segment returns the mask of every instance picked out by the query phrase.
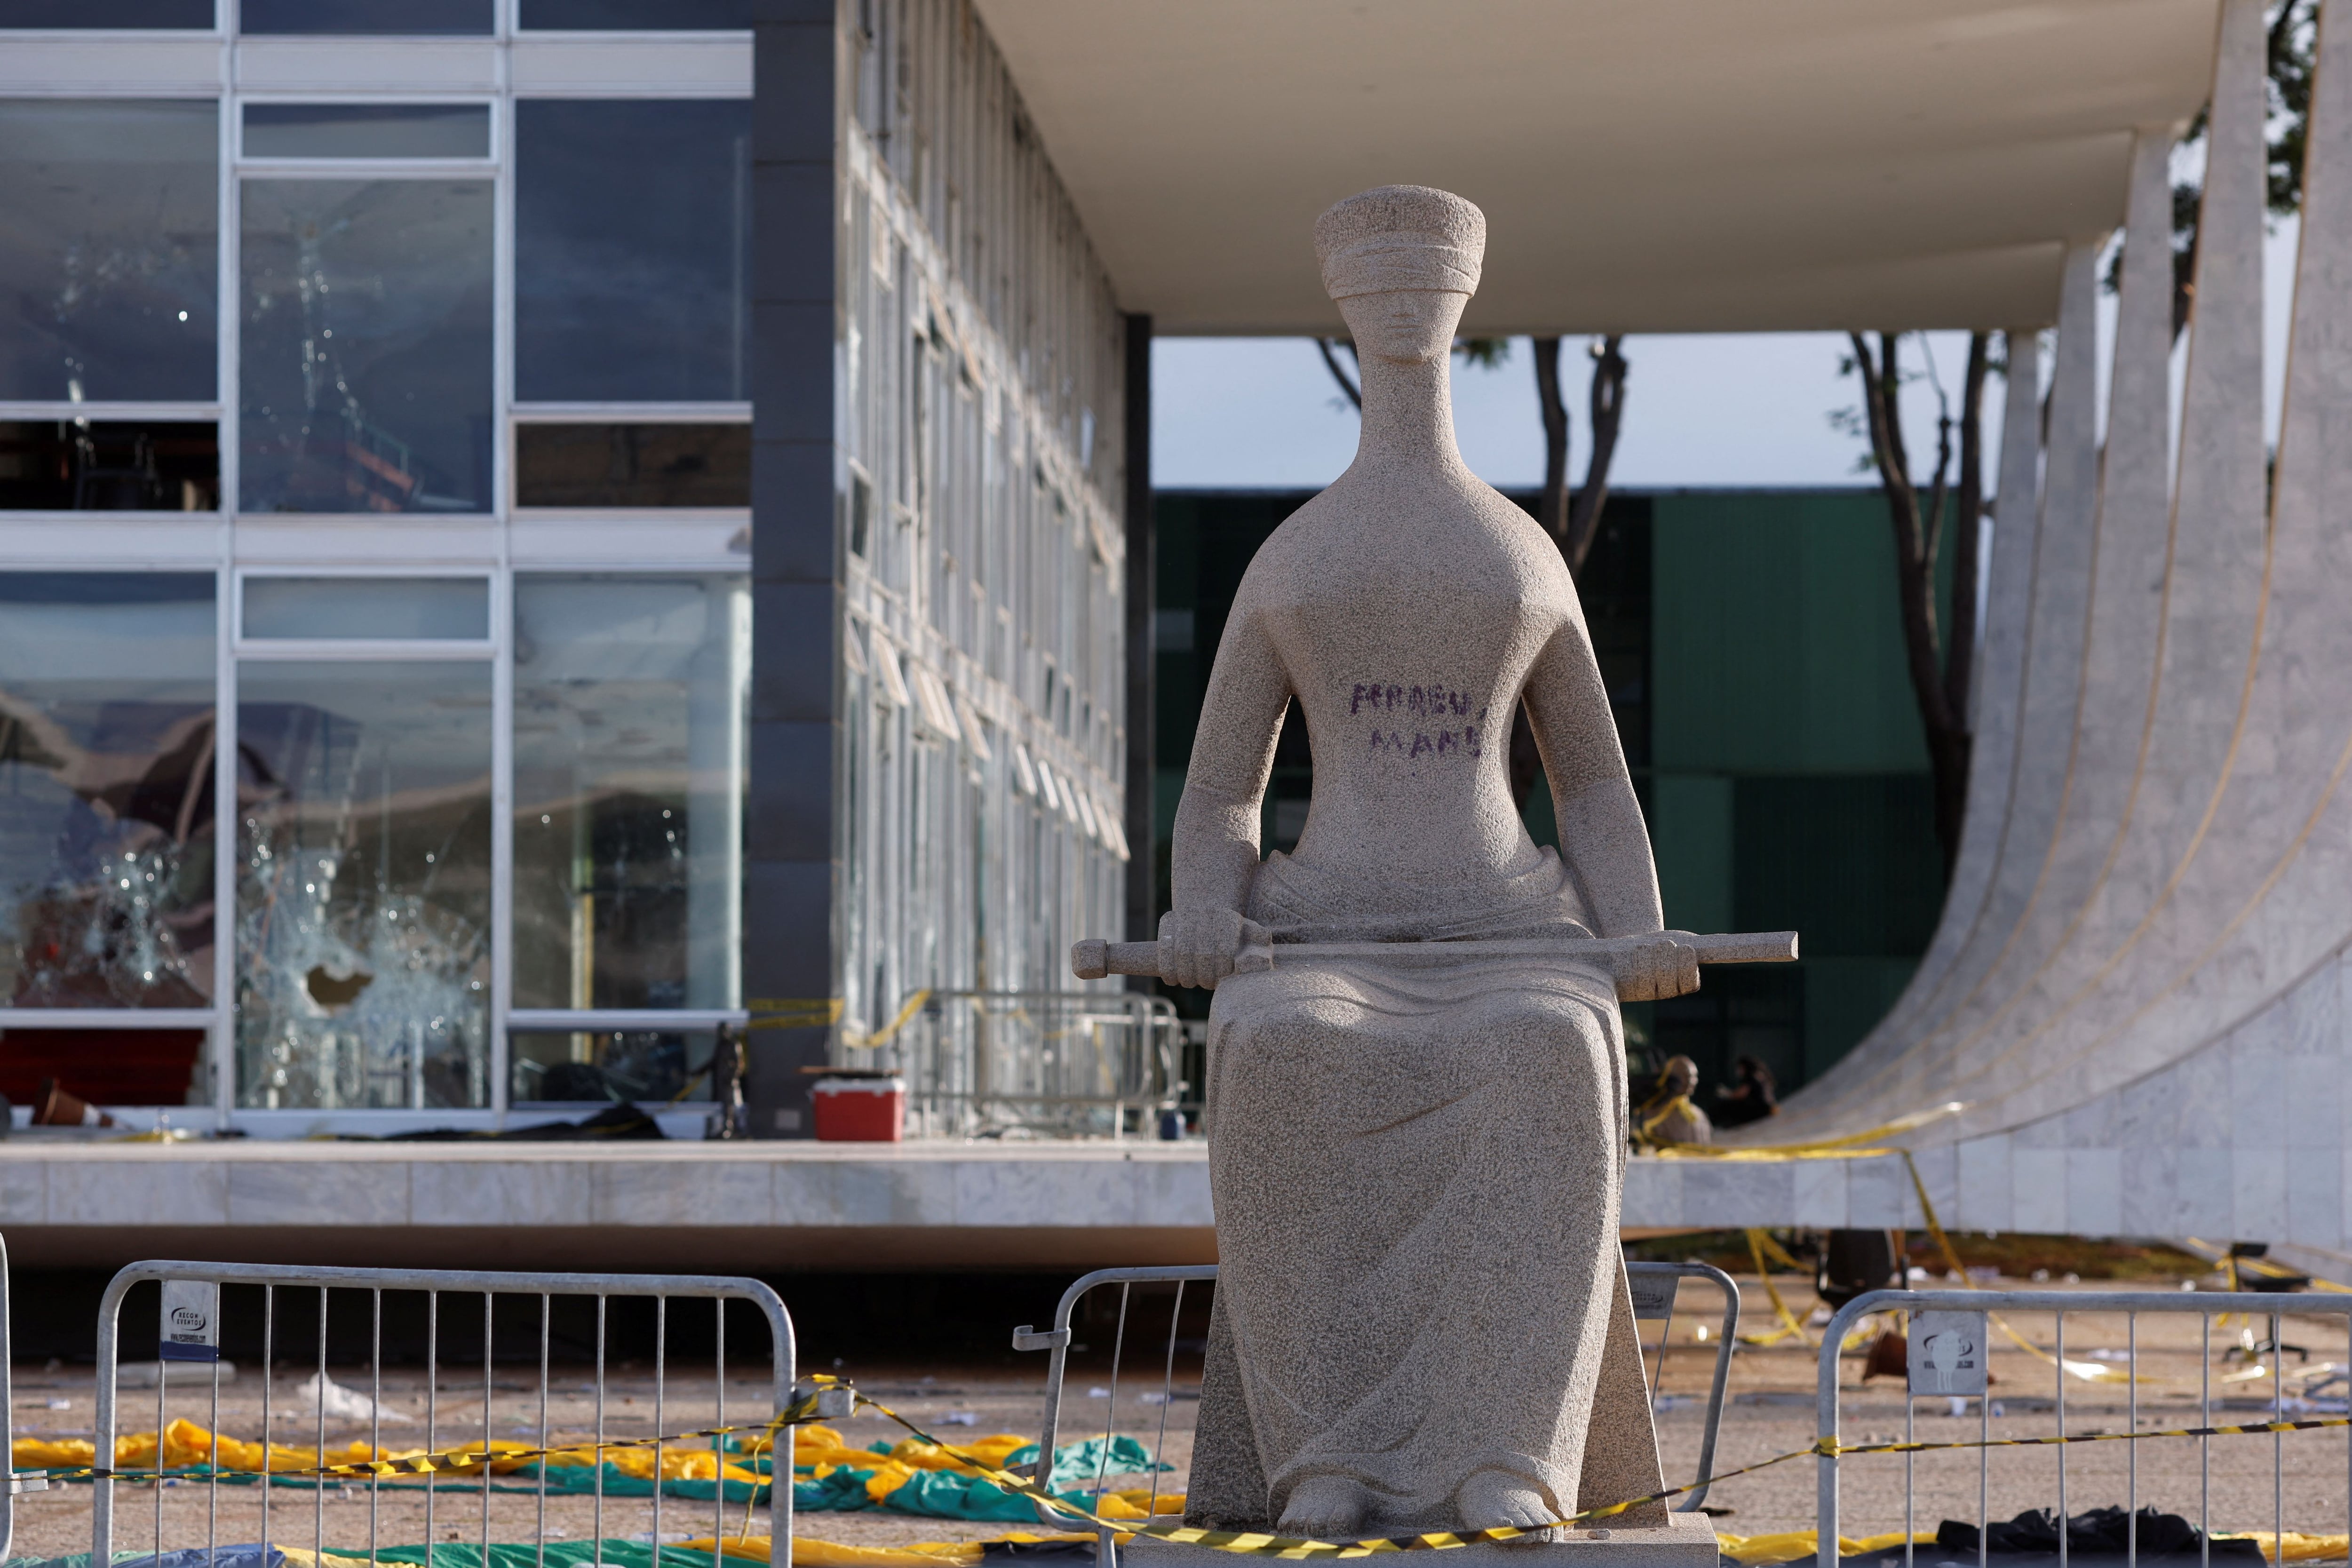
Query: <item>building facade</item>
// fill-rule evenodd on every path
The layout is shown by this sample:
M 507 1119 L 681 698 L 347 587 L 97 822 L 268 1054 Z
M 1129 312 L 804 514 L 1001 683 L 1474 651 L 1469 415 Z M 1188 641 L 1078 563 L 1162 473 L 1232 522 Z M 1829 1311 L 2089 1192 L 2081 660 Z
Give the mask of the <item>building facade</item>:
M 625 1100 L 667 1106 L 673 1132 L 701 1126 L 718 1032 L 779 999 L 837 1022 L 751 1036 L 752 1133 L 806 1132 L 800 1066 L 888 1026 L 921 991 L 1051 988 L 1055 952 L 1115 915 L 1122 900 L 1121 327 L 1107 282 L 987 41 L 959 6 L 912 1 L 770 19 L 732 0 L 13 0 L 0 15 L 0 1090 L 22 1105 L 49 1089 L 192 1126 L 269 1132 L 499 1124 L 515 1109 Z

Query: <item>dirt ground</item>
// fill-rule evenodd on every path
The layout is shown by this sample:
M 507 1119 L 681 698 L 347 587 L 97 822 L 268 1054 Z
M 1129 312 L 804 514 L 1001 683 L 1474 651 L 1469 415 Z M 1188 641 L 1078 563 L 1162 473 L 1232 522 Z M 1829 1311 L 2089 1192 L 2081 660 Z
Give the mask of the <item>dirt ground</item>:
M 1933 1453 L 1911 1460 L 1914 1526 L 1979 1518 L 1980 1472 L 1991 1519 L 2061 1501 L 2070 1512 L 2136 1500 L 2229 1530 L 2254 1530 L 2347 1531 L 2351 1461 L 2343 1428 L 2305 1433 Z M 457 1479 L 422 1488 L 270 1489 L 266 1536 L 281 1543 L 364 1554 L 368 1547 L 446 1541 L 708 1537 L 719 1521 L 712 1503 L 635 1499 L 591 1499 L 480 1490 Z M 2200 1425 L 2208 1378 L 2214 1423 L 2268 1420 L 2273 1384 L 2242 1352 L 2268 1325 L 2223 1324 L 2200 1346 L 2197 1315 L 2147 1313 L 2137 1316 L 2139 1429 Z M 1199 1357 L 1181 1342 L 1168 1400 L 1161 1402 L 1161 1352 L 1129 1352 L 1113 1400 L 1106 1342 L 1073 1357 L 1060 1436 L 1065 1442 L 1112 1430 L 1135 1436 L 1175 1468 L 1159 1484 L 1181 1491 L 1198 1406 Z M 1035 1372 L 934 1363 L 849 1368 L 864 1390 L 943 1438 L 1039 1430 L 1043 1357 Z M 1789 1342 L 1738 1350 L 1714 1468 L 1720 1473 L 1806 1448 L 1813 1436 L 1817 1352 Z M 117 1488 L 115 1546 L 145 1550 L 166 1549 L 263 1538 L 261 1489 L 183 1481 Z M 1687 1287 L 1664 1352 L 1657 1420 L 1664 1468 L 1670 1484 L 1696 1476 L 1716 1346 L 1703 1292 Z M 1813 1526 L 1817 1461 L 1801 1458 L 1716 1483 L 1706 1500 L 1725 1532 L 1759 1534 Z M 671 1373 L 656 1426 L 651 1372 L 626 1366 L 608 1375 L 603 1419 L 609 1437 L 688 1430 L 713 1421 L 713 1379 Z M 2057 1432 L 2059 1372 L 1995 1334 L 1991 1431 L 1999 1438 Z M 17 1367 L 14 1414 L 16 1436 L 88 1436 L 92 1426 L 88 1370 Z M 70 1484 L 17 1499 L 14 1555 L 43 1558 L 91 1548 L 91 1488 Z M 984 1539 L 1013 1527 L 866 1511 L 803 1515 L 800 1534 L 855 1544 Z M 1905 1459 L 1853 1457 L 1841 1464 L 1842 1532 L 1851 1537 L 1905 1526 Z M 1859 1351 L 1842 1362 L 1841 1436 L 1848 1443 L 1905 1439 L 1906 1402 L 1895 1378 L 1863 1383 Z M 2341 1316 L 2289 1310 L 2284 1378 L 2290 1395 L 2318 1368 L 2352 1363 Z M 2070 1433 L 2130 1431 L 2132 1382 L 2065 1376 L 2063 1423 Z M 2120 1368 L 2134 1326 L 2119 1314 L 2080 1313 L 2066 1320 L 2065 1358 L 2081 1370 Z M 489 1435 L 535 1440 L 541 1425 L 537 1373 L 498 1368 L 489 1391 Z M 557 1367 L 547 1392 L 547 1428 L 559 1441 L 591 1436 L 597 1419 L 593 1368 Z M 436 1398 L 434 1441 L 447 1447 L 484 1431 L 482 1379 L 444 1373 Z M 426 1393 L 421 1371 L 385 1371 L 382 1404 L 416 1419 L 382 1427 L 386 1446 L 423 1444 Z M 310 1370 L 279 1368 L 271 1391 L 278 1442 L 313 1443 L 317 1417 L 294 1391 Z M 1974 1440 L 1983 1418 L 1973 1401 L 1956 1417 L 1944 1399 L 1914 1403 L 1910 1432 L 1920 1441 Z M 218 1430 L 249 1437 L 261 1430 L 261 1379 L 250 1366 L 220 1394 Z M 730 1377 L 726 1413 L 737 1422 L 768 1413 L 763 1384 Z M 903 1436 L 896 1424 L 871 1411 L 836 1424 L 855 1445 Z M 213 1423 L 205 1390 L 168 1388 L 165 1417 Z M 122 1431 L 154 1427 L 155 1391 L 125 1390 Z M 769 1533 L 767 1510 L 725 1509 L 727 1532 Z M 1749 1332 L 1773 1324 L 1770 1304 L 1749 1285 L 1742 1312 Z M 2010 1325 L 2046 1352 L 2055 1342 L 2047 1314 Z M 369 1435 L 365 1422 L 330 1421 L 330 1445 Z M 335 1367 L 335 1382 L 366 1393 L 367 1368 Z M 1812 1297 L 1784 1283 L 1781 1295 L 1799 1315 L 1812 1315 Z M 1643 1325 L 1654 1373 L 1661 1364 L 1655 1323 Z

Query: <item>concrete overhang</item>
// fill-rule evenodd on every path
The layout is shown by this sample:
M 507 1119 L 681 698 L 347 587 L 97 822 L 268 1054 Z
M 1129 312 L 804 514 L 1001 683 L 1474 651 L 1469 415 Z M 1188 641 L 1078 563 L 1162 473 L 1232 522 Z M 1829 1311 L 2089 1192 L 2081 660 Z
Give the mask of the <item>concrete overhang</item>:
M 1379 183 L 1433 184 L 1477 201 L 1490 220 L 1484 280 L 1465 325 L 1475 333 L 1998 327 L 2053 321 L 2063 246 L 2120 223 L 2133 131 L 2185 123 L 2209 94 L 2219 0 L 1189 0 L 1181 5 L 1081 0 L 976 0 L 1127 310 L 1150 312 L 1163 334 L 1331 332 L 1339 319 L 1320 289 L 1309 238 L 1312 218 L 1333 201 Z

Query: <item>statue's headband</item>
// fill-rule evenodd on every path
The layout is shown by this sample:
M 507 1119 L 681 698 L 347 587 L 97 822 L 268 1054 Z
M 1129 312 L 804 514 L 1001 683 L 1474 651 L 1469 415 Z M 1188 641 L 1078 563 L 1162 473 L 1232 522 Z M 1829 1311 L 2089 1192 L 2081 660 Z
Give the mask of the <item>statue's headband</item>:
M 1475 293 L 1480 278 L 1480 254 L 1435 237 L 1394 234 L 1367 238 L 1325 259 L 1322 275 L 1329 297 L 1336 300 L 1376 292 L 1407 289 L 1436 289 Z
M 1384 186 L 1370 190 L 1335 205 L 1319 217 L 1316 226 L 1317 248 L 1328 293 L 1335 300 L 1383 291 L 1423 289 L 1474 293 L 1479 281 L 1486 235 L 1485 216 L 1475 205 L 1450 193 L 1422 186 Z

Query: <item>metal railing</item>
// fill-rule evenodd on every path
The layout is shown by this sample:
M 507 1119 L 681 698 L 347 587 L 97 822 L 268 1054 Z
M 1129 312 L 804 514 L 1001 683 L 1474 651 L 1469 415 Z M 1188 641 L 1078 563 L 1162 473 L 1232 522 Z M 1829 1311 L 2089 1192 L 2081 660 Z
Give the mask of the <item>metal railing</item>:
M 1118 1304 L 1113 1331 L 1102 1461 L 1093 1483 L 1097 1496 L 1108 1472 L 1112 1441 L 1118 1434 L 1118 1394 L 1132 1293 L 1136 1285 L 1175 1285 L 1164 1346 L 1151 1347 L 1160 1384 L 1156 1394 L 1147 1388 L 1140 1397 L 1159 1406 L 1158 1438 L 1150 1449 L 1155 1463 L 1166 1446 L 1168 1411 L 1178 1397 L 1174 1376 L 1186 1289 L 1194 1284 L 1213 1284 L 1220 1271 L 1216 1265 L 1110 1268 L 1083 1275 L 1062 1294 L 1051 1327 L 1042 1331 L 1026 1323 L 1013 1331 L 1014 1350 L 1049 1352 L 1038 1458 L 1026 1473 L 1049 1486 L 1061 1426 L 1066 1378 L 1076 1312 L 1085 1297 L 1098 1288 L 1118 1286 Z M 1698 1486 L 1675 1505 L 1679 1511 L 1697 1511 L 1708 1491 L 1739 1316 L 1738 1284 L 1723 1270 L 1696 1262 L 1628 1262 L 1626 1268 L 1637 1322 L 1661 1321 L 1656 1351 L 1661 1372 L 1679 1286 L 1685 1279 L 1710 1283 L 1722 1294 L 1723 1305 L 1698 1460 Z M 1040 1521 L 1068 1527 L 1069 1520 L 1039 1504 Z M 1160 1491 L 1157 1471 L 1150 1493 L 1150 1510 L 1156 1512 Z M 1650 1387 L 1655 1394 L 1657 1375 L 1649 1375 Z
M 2309 1389 L 2289 1405 L 2284 1357 L 2298 1353 L 2308 1365 L 2310 1347 L 2284 1343 L 2282 1321 L 2289 1315 L 2336 1320 L 2352 1361 L 2352 1295 L 2069 1290 L 1874 1290 L 1845 1304 L 1823 1330 L 1817 1377 L 1817 1432 L 1843 1442 L 1840 1363 L 1846 1339 L 1869 1314 L 1905 1313 L 1907 1368 L 1902 1443 L 1916 1443 L 1919 1402 L 1946 1401 L 1948 1420 L 1964 1424 L 1969 1404 L 1975 1407 L 1974 1434 L 1956 1425 L 1950 1452 L 1976 1457 L 1978 1563 L 1983 1568 L 1990 1552 L 1993 1446 L 2006 1437 L 2068 1437 L 2069 1383 L 2122 1391 L 2124 1407 L 2089 1413 L 2126 1418 L 2131 1434 L 2215 1426 L 2214 1328 L 2222 1318 L 2243 1316 L 2242 1331 L 2224 1352 L 2245 1364 L 2221 1379 L 2225 1385 L 2261 1384 L 2264 1398 L 2223 1397 L 2223 1410 L 2250 1411 L 2256 1425 L 2313 1408 Z M 2126 1559 L 2136 1565 L 2140 1551 L 2141 1448 L 2147 1443 L 2198 1443 L 2196 1521 L 2203 1561 L 2210 1563 L 2212 1540 L 2213 1437 L 2149 1436 L 2125 1442 Z M 1837 1568 L 1841 1528 L 1841 1472 L 1843 1462 L 1834 1450 L 1817 1458 L 1817 1564 Z M 2285 1432 L 2272 1432 L 2266 1446 L 2260 1436 L 2224 1436 L 2224 1443 L 2269 1448 L 2273 1563 L 2285 1532 Z M 2049 1369 L 2048 1404 L 2028 1388 L 1988 1383 L 1992 1352 L 2021 1353 Z M 2014 1451 L 2055 1456 L 2055 1495 L 2030 1487 L 2030 1496 L 2056 1504 L 2058 1564 L 2069 1560 L 2068 1444 Z M 1918 1455 L 1904 1452 L 1902 1489 L 1906 1566 L 1916 1554 Z M 2143 1342 L 2141 1318 L 2178 1319 L 2199 1318 L 2194 1341 L 2155 1346 Z M 2121 1350 L 2104 1343 L 2069 1359 L 2067 1321 L 2103 1318 L 2095 1340 L 2123 1340 Z M 2184 1398 L 2188 1376 L 2150 1371 L 2152 1363 L 2196 1355 L 2194 1405 Z M 2052 1326 L 2046 1346 L 2020 1331 L 2011 1317 Z M 2340 1384 L 2345 1365 L 2330 1363 L 2315 1369 L 2314 1375 Z M 2143 1391 L 2163 1394 L 2154 1417 L 2143 1410 Z M 2077 1442 L 2110 1434 L 2076 1430 Z M 2083 1387 L 2076 1387 L 2076 1415 L 2084 1414 Z M 2029 1417 L 2054 1416 L 2048 1431 Z
M 1168 1000 L 1134 992 L 937 991 L 874 1065 L 896 1068 L 908 1082 L 909 1135 L 944 1137 L 986 1136 L 1018 1130 L 1064 1136 L 1150 1136 L 1158 1113 L 1179 1104 L 1187 1091 L 1181 1074 L 1182 1029 Z
M 328 1442 L 331 1415 L 342 1431 L 363 1426 L 370 1454 L 383 1455 L 388 1421 L 404 1450 L 482 1452 L 473 1486 L 444 1487 L 430 1471 L 421 1477 L 425 1541 L 438 1543 L 437 1500 L 474 1493 L 484 1564 L 491 1559 L 493 1430 L 501 1418 L 536 1451 L 595 1446 L 590 1527 L 597 1563 L 605 1559 L 607 1463 L 615 1453 L 651 1449 L 650 1535 L 657 1553 L 663 1539 L 667 1457 L 700 1451 L 704 1439 L 659 1445 L 653 1439 L 736 1426 L 749 1438 L 791 1404 L 796 1343 L 791 1317 L 773 1290 L 757 1280 L 721 1277 L 268 1266 L 149 1260 L 123 1268 L 104 1290 L 98 1317 L 92 1561 L 109 1563 L 114 1543 L 123 1301 L 134 1284 L 159 1283 L 152 1540 L 159 1557 L 166 1547 L 164 1486 L 200 1483 L 205 1487 L 205 1545 L 217 1552 L 222 1478 L 220 1414 L 224 1341 L 259 1347 L 261 1472 L 257 1478 L 261 1543 L 269 1544 L 272 1487 L 308 1484 L 313 1551 L 328 1552 L 328 1501 L 365 1501 L 366 1543 L 338 1542 L 335 1551 L 376 1561 L 379 1513 L 389 1491 L 382 1475 L 353 1481 L 271 1474 L 339 1461 Z M 424 1406 L 422 1420 L 384 1402 L 386 1297 L 411 1328 L 422 1305 Z M 766 1394 L 729 1405 L 728 1302 L 748 1302 L 766 1326 L 771 1384 Z M 640 1406 L 635 1390 L 609 1398 L 613 1303 L 651 1301 L 633 1313 L 639 1341 L 650 1327 L 651 1404 Z M 205 1403 L 205 1431 L 215 1436 L 203 1472 L 163 1478 L 172 1389 L 195 1387 Z M 748 1533 L 750 1504 L 728 1500 L 728 1464 L 747 1458 L 742 1440 L 708 1436 L 713 1474 L 710 1523 L 715 1541 Z M 789 1561 L 792 1525 L 791 1435 L 783 1432 L 768 1456 L 771 1548 L 779 1564 Z M 364 1344 L 365 1395 L 332 1381 L 330 1298 L 343 1301 L 342 1328 L 364 1312 Z M 551 1376 L 593 1351 L 593 1382 L 562 1395 L 593 1394 L 589 1419 L 551 1423 Z M 310 1373 L 289 1414 L 308 1426 L 291 1458 L 274 1444 L 281 1414 L 274 1385 L 282 1355 L 287 1370 Z M 532 1405 L 498 1415 L 498 1393 L 533 1393 L 531 1384 L 499 1384 L 496 1369 L 522 1362 L 536 1371 L 535 1423 L 513 1426 Z M 543 1563 L 548 1539 L 549 1464 L 535 1461 L 536 1496 L 523 1499 Z M 443 1343 L 479 1331 L 478 1370 L 467 1345 L 460 1397 L 444 1403 L 443 1375 L 461 1365 Z M 278 1325 L 315 1302 L 316 1342 L 293 1343 Z M 557 1301 L 585 1298 L 593 1305 L 557 1331 Z M 668 1354 L 673 1338 L 693 1341 L 697 1370 L 679 1379 L 685 1361 Z M 713 1380 L 710 1394 L 674 1395 L 672 1382 L 699 1381 L 706 1367 Z M 709 1300 L 709 1315 L 671 1310 L 685 1300 Z M 353 1339 L 338 1333 L 347 1369 Z M 623 1432 L 607 1419 L 625 1405 Z M 404 1476 L 391 1497 L 417 1483 Z M 560 1336 L 565 1361 L 552 1358 Z M 248 1313 L 223 1310 L 239 1300 Z
M 15 1533 L 15 1499 L 23 1492 L 46 1490 L 48 1480 L 38 1473 L 16 1473 L 13 1468 L 14 1439 L 14 1388 L 12 1370 L 12 1342 L 9 1308 L 9 1271 L 5 1242 L 0 1242 L 0 1452 L 12 1457 L 0 1473 L 0 1563 L 6 1563 L 12 1552 Z

